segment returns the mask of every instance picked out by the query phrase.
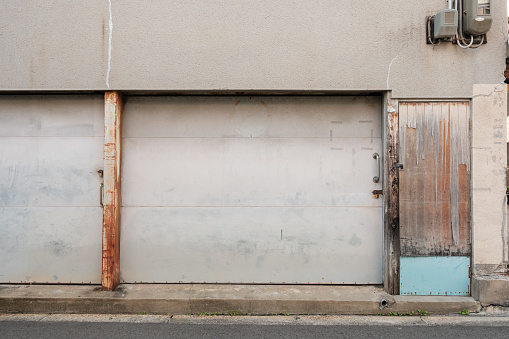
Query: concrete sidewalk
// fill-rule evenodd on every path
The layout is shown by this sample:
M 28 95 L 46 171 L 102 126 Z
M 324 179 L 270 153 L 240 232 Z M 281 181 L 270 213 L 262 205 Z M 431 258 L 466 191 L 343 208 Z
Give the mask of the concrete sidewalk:
M 418 310 L 432 314 L 456 314 L 463 309 L 473 313 L 481 311 L 480 303 L 470 297 L 446 296 L 392 296 L 385 293 L 382 288 L 374 286 L 325 286 L 293 285 L 230 285 L 208 284 L 125 284 L 119 286 L 115 292 L 102 291 L 98 285 L 0 285 L 0 313 L 49 313 L 72 314 L 163 314 L 171 315 L 206 314 L 264 315 L 287 314 L 316 315 L 320 314 L 335 315 L 367 315 L 386 314 L 390 312 L 418 314 Z M 387 301 L 387 306 L 380 310 L 382 300 Z

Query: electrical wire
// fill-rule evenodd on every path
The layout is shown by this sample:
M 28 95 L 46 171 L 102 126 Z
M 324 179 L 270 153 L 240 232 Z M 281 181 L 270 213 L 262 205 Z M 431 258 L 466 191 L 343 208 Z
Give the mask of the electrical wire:
M 477 48 L 481 46 L 484 42 L 485 38 L 485 35 L 481 35 L 481 42 L 479 44 L 471 46 L 470 48 Z
M 427 22 L 428 30 L 428 40 L 431 45 L 436 46 L 440 45 L 441 41 L 439 40 L 438 39 L 438 43 L 433 43 L 431 36 L 432 32 L 431 31 L 431 18 L 428 18 Z
M 465 41 L 465 37 L 463 35 L 463 5 L 462 1 L 459 1 L 458 7 L 459 21 L 458 29 L 458 33 L 456 36 L 456 41 L 458 45 L 459 46 L 463 49 L 472 48 L 476 48 L 480 46 L 484 41 L 484 35 L 482 38 L 481 44 L 478 45 L 474 47 L 472 46 L 474 42 L 474 36 L 470 35 L 470 42 L 468 45 Z
M 460 43 L 460 38 L 459 40 L 457 37 L 456 41 L 458 45 L 459 46 L 464 49 L 467 49 L 471 47 L 474 41 L 474 38 L 471 34 L 471 40 L 469 44 L 465 46 Z M 461 39 L 462 40 L 464 41 L 464 39 Z
M 473 43 L 473 37 L 471 37 L 471 43 L 467 45 L 464 38 L 463 33 L 463 14 L 462 16 L 463 9 L 463 5 L 462 1 L 459 1 L 458 8 L 457 6 L 459 24 L 458 25 L 458 29 L 456 37 L 456 41 L 458 45 L 459 46 L 464 49 L 469 48 Z M 461 44 L 460 42 L 461 39 Z
M 465 36 L 463 34 L 463 5 L 462 1 L 454 0 L 448 0 L 449 9 L 453 9 L 457 10 L 458 14 L 459 23 L 457 33 L 455 38 L 457 45 L 463 49 L 473 48 L 477 48 L 484 44 L 485 39 L 485 35 L 480 35 L 481 41 L 479 44 L 473 45 L 475 37 L 469 34 L 470 38 L 470 42 L 468 44 L 465 40 Z M 434 43 L 432 38 L 431 25 L 432 17 L 429 17 L 427 21 L 428 35 L 428 40 L 431 45 L 436 46 L 440 44 L 442 40 L 438 39 L 438 43 Z M 509 38 L 507 42 L 509 46 Z

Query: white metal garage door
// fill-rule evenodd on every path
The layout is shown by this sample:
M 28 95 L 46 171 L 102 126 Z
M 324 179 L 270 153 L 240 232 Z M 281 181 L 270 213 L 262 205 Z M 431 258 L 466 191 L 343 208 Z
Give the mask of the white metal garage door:
M 121 262 L 121 279 L 125 282 L 342 283 L 382 283 L 382 199 L 374 199 L 372 191 L 383 186 L 372 181 L 378 170 L 373 154 L 381 153 L 381 106 L 379 97 L 128 97 L 125 106 L 123 132 Z
M 101 253 L 102 209 L 99 202 L 99 184 L 101 180 L 97 172 L 102 166 L 104 131 L 104 96 L 57 96 L 51 95 L 31 96 L 0 96 L 0 282 L 101 283 Z

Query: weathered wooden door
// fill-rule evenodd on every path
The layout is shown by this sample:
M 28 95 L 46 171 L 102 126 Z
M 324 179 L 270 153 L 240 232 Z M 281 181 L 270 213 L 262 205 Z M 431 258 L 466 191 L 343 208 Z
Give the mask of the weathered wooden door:
M 381 99 L 377 97 L 303 97 L 291 96 L 269 97 L 127 97 L 124 108 L 122 186 L 121 279 L 127 282 L 205 282 L 292 283 L 382 283 L 382 198 L 376 199 L 371 192 L 382 188 L 382 181 L 374 182 L 373 177 L 380 176 L 376 153 L 382 154 L 381 129 Z
M 403 163 L 404 169 L 400 171 L 400 220 L 401 254 L 401 294 L 456 294 L 469 294 L 469 271 L 471 250 L 470 229 L 470 112 L 469 102 L 400 102 L 399 107 L 400 139 L 400 159 Z

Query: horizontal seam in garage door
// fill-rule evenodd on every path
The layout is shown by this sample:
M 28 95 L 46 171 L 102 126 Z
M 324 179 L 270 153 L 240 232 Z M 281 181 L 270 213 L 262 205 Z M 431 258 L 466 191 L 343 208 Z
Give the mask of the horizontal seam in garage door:
M 275 137 L 257 136 L 253 137 L 247 136 L 233 136 L 211 137 L 198 137 L 188 136 L 166 137 L 144 136 L 137 137 L 139 136 L 132 137 L 124 137 L 121 139 L 381 139 L 381 136 L 357 137 L 340 137 L 334 136 L 331 138 L 330 136 L 318 137 L 306 137 L 302 136 L 284 137 Z
M 281 205 L 259 206 L 244 206 L 246 205 L 236 206 L 231 205 L 225 206 L 220 205 L 200 206 L 192 206 L 170 205 L 163 205 L 157 206 L 151 205 L 147 206 L 141 205 L 122 205 L 121 207 L 151 208 L 304 208 L 302 207 L 309 208 L 382 208 L 382 206 L 359 206 L 339 205 L 341 206 L 326 205 L 310 206 L 306 205 L 290 206 Z

